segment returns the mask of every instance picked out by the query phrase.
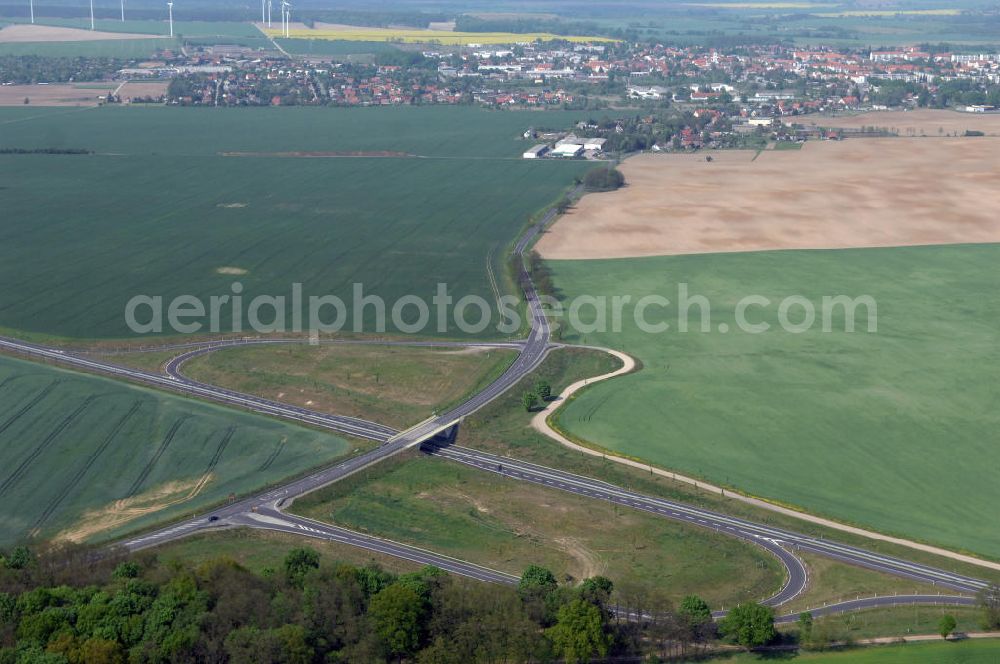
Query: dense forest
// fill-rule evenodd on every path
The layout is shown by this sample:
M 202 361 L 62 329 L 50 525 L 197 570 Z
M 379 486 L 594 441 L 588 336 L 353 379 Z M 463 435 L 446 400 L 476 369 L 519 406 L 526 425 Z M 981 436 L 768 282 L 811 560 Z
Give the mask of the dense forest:
M 359 567 L 326 560 L 310 548 L 290 549 L 280 566 L 255 573 L 225 558 L 195 565 L 160 558 L 151 553 L 127 556 L 66 545 L 36 553 L 19 546 L 0 560 L 0 663 L 92 664 L 175 662 L 303 663 L 322 662 L 415 662 L 426 664 L 485 662 L 581 662 L 609 656 L 650 655 L 661 657 L 690 655 L 706 647 L 720 632 L 747 646 L 775 639 L 771 610 L 748 603 L 735 620 L 715 626 L 707 603 L 692 595 L 675 608 L 661 596 L 638 588 L 616 589 L 608 578 L 594 577 L 577 584 L 559 583 L 550 571 L 535 565 L 526 569 L 517 588 L 480 583 L 452 576 L 430 567 L 397 576 L 373 565 Z

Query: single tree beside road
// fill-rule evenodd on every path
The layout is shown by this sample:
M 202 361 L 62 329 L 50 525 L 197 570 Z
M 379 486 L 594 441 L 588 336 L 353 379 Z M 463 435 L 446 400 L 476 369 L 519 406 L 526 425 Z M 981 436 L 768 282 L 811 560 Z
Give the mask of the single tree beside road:
M 745 648 L 752 648 L 766 645 L 775 639 L 777 635 L 774 626 L 773 610 L 758 603 L 747 603 L 738 605 L 732 609 L 720 623 L 720 630 L 723 635 Z
M 953 633 L 957 626 L 956 620 L 951 614 L 942 616 L 942 617 L 939 623 L 939 633 L 943 639 L 947 639 L 949 635 Z
M 712 620 L 710 607 L 703 599 L 695 595 L 689 595 L 683 598 L 679 606 L 678 613 L 682 616 L 692 625 L 698 625 Z
M 535 393 L 531 391 L 526 391 L 522 396 L 521 402 L 523 407 L 527 412 L 531 412 L 537 405 L 538 401 L 538 397 Z

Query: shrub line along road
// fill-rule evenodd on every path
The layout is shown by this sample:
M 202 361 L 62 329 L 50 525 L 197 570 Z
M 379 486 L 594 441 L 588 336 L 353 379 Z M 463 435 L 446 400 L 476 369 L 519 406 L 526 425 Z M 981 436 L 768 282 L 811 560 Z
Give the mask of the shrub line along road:
M 213 510 L 205 515 L 121 542 L 130 551 L 160 545 L 197 532 L 240 526 L 285 532 L 354 545 L 487 582 L 514 584 L 518 577 L 439 554 L 286 513 L 281 508 L 302 495 L 331 484 L 403 450 L 425 443 L 498 397 L 537 368 L 554 345 L 550 343 L 550 328 L 523 261 L 519 268 L 531 322 L 527 340 L 514 344 L 463 344 L 475 346 L 510 346 L 520 350 L 517 359 L 497 380 L 456 408 L 431 418 L 404 432 L 366 420 L 325 414 L 208 385 L 184 377 L 179 370 L 187 359 L 223 348 L 254 343 L 290 343 L 294 340 L 237 340 L 203 343 L 169 362 L 166 376 L 90 359 L 65 350 L 0 337 L 1 349 L 178 392 L 378 442 L 377 448 L 279 487 Z M 777 557 L 789 575 L 784 587 L 763 603 L 777 607 L 800 595 L 807 585 L 807 572 L 794 550 L 808 551 L 858 566 L 967 593 L 974 593 L 988 585 L 985 581 L 849 546 L 728 516 L 708 510 L 642 494 L 579 475 L 460 447 L 432 444 L 422 446 L 428 453 L 504 476 L 611 502 L 712 530 L 759 545 Z M 909 595 L 852 600 L 814 610 L 815 615 L 905 604 L 974 605 L 974 598 L 954 595 Z M 556 216 L 552 209 L 519 238 L 513 253 L 520 258 L 544 227 Z M 409 345 L 447 345 L 452 342 L 418 342 Z M 795 616 L 782 616 L 779 621 L 793 621 Z M 407 342 L 366 342 L 403 344 Z

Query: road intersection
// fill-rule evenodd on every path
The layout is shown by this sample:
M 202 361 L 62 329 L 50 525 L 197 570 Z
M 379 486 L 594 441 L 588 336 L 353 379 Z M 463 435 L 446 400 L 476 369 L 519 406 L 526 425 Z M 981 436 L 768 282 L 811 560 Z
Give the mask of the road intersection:
M 502 395 L 537 368 L 555 345 L 550 343 L 550 326 L 530 277 L 521 260 L 520 277 L 531 323 L 527 339 L 516 343 L 462 344 L 455 342 L 358 342 L 418 345 L 471 345 L 512 347 L 520 352 L 516 359 L 498 379 L 460 405 L 402 432 L 384 425 L 360 419 L 322 413 L 198 382 L 184 376 L 181 370 L 187 360 L 221 349 L 248 344 L 304 343 L 302 339 L 237 339 L 160 347 L 187 351 L 168 361 L 163 374 L 124 367 L 77 352 L 0 337 L 0 350 L 206 399 L 334 432 L 376 441 L 378 447 L 280 486 L 217 508 L 204 515 L 127 539 L 119 544 L 130 551 L 154 547 L 196 533 L 235 527 L 265 529 L 339 542 L 438 567 L 456 574 L 493 583 L 516 584 L 517 577 L 435 553 L 283 512 L 295 498 L 331 484 L 402 451 L 418 446 L 431 455 L 504 476 L 606 501 L 703 528 L 760 546 L 776 557 L 786 569 L 787 580 L 782 589 L 762 602 L 776 608 L 799 596 L 808 586 L 808 573 L 797 552 L 806 551 L 854 565 L 941 587 L 947 594 L 865 598 L 817 609 L 815 615 L 865 608 L 923 603 L 970 605 L 975 601 L 971 596 L 988 585 L 986 581 L 827 540 L 724 515 L 717 512 L 628 490 L 605 482 L 538 465 L 457 446 L 428 441 Z M 515 246 L 514 254 L 521 258 L 541 230 L 554 218 L 554 210 L 528 229 Z

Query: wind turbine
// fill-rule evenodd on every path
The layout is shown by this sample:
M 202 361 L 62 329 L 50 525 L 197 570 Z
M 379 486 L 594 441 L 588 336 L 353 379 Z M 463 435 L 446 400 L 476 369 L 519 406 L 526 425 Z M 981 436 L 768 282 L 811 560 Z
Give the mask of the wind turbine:
M 262 25 L 265 24 L 266 20 L 265 16 L 267 15 L 265 14 L 266 8 L 266 0 L 262 0 L 262 19 L 261 21 Z
M 93 1 L 94 0 L 90 0 L 90 15 L 91 31 L 95 30 L 94 8 Z
M 286 39 L 289 38 L 290 34 L 289 30 L 290 26 L 290 20 L 291 4 L 286 0 L 282 0 L 283 15 L 284 23 L 284 35 Z
M 30 15 L 30 19 L 31 25 L 35 23 L 34 17 L 33 0 L 29 0 Z
M 125 20 L 125 0 L 121 0 L 121 20 L 124 24 Z
M 270 29 L 272 26 L 272 0 L 267 0 L 267 27 Z
M 172 1 L 168 1 L 167 4 L 168 8 L 169 24 L 169 36 L 172 37 L 174 36 L 173 24 L 172 9 L 174 3 Z

